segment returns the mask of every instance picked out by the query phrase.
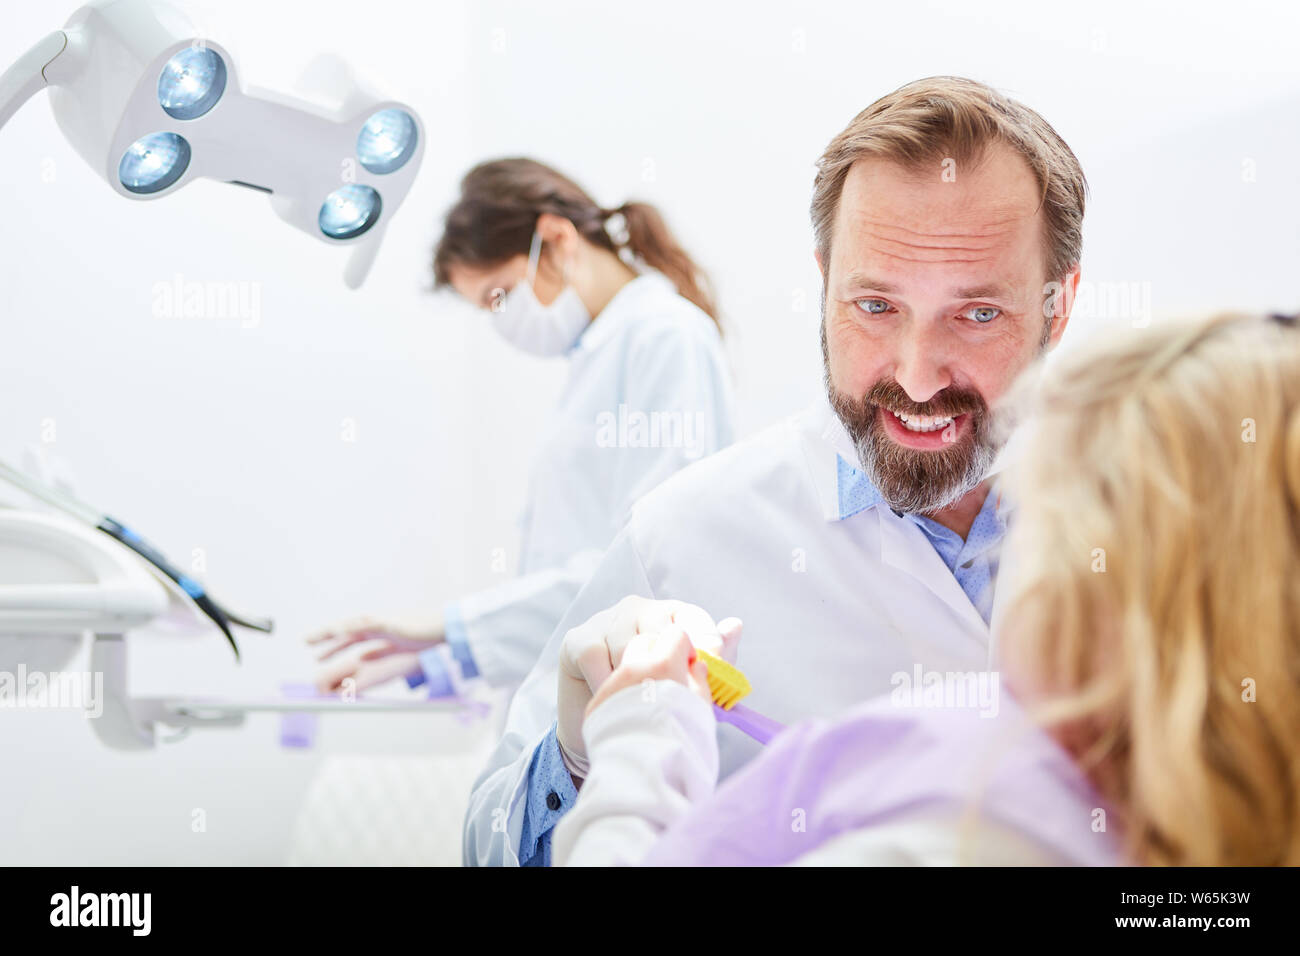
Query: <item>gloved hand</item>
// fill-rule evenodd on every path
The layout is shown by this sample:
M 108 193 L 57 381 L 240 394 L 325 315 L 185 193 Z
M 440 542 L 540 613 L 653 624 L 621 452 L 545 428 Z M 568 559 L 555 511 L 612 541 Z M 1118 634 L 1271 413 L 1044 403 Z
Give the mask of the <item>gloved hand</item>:
M 350 648 L 359 647 L 359 652 L 322 669 L 317 676 L 316 685 L 323 692 L 337 691 L 346 679 L 352 678 L 357 691 L 420 671 L 419 653 L 445 641 L 445 629 L 441 616 L 437 614 L 378 617 L 359 617 L 309 635 L 305 642 L 323 648 L 317 660 L 325 661 Z
M 638 633 L 651 634 L 663 631 L 674 625 L 683 630 L 695 646 L 733 662 L 741 631 L 741 622 L 734 618 L 726 619 L 719 626 L 703 608 L 680 601 L 648 599 L 630 596 L 569 631 L 562 642 L 559 655 L 557 698 L 557 740 L 567 767 L 576 778 L 586 777 L 587 763 L 581 728 L 585 713 L 595 694 L 619 665 L 628 644 Z
M 680 625 L 673 625 L 660 632 L 637 635 L 627 644 L 621 661 L 610 676 L 596 692 L 586 708 L 584 718 L 589 716 L 603 703 L 621 690 L 639 685 L 646 681 L 669 680 L 682 684 L 707 703 L 713 702 L 708 683 L 708 666 L 695 652 L 695 646 Z

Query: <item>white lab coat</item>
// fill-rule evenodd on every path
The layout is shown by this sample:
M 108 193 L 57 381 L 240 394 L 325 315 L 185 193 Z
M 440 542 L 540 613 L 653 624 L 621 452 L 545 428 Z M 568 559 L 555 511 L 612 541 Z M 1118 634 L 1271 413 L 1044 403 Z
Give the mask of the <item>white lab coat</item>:
M 734 615 L 746 622 L 737 660 L 755 689 L 745 703 L 763 715 L 788 724 L 810 716 L 830 717 L 856 703 L 891 691 L 893 674 L 915 670 L 978 671 L 989 667 L 990 630 L 918 525 L 879 505 L 840 520 L 836 458 L 856 462 L 853 445 L 824 398 L 805 414 L 784 421 L 677 474 L 641 500 L 566 615 L 511 704 L 504 735 L 472 792 L 465 833 L 465 862 L 469 865 L 518 865 L 529 759 L 555 720 L 558 647 L 566 631 L 629 594 L 682 600 L 700 605 L 717 619 Z M 760 746 L 730 725 L 717 727 L 721 774 L 725 777 L 755 755 Z
M 720 336 L 713 320 L 680 295 L 664 275 L 650 269 L 621 288 L 589 326 L 570 355 L 570 371 L 559 404 L 539 438 L 522 523 L 523 534 L 517 578 L 462 598 L 455 606 L 464 625 L 465 637 L 482 677 L 495 686 L 514 685 L 524 678 L 598 559 L 625 520 L 631 503 L 673 472 L 733 441 L 734 400 Z M 672 432 L 674 417 L 691 428 Z M 639 432 L 637 412 L 646 416 L 647 428 Z M 662 427 L 657 433 L 648 426 L 657 420 Z

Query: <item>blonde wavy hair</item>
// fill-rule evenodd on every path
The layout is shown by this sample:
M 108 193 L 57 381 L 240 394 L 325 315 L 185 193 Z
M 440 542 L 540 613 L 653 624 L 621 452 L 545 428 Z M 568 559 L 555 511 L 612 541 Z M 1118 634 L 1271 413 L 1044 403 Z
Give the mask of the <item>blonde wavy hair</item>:
M 1025 456 L 1011 467 L 1006 486 L 1020 504 L 1008 543 L 1007 593 L 998 653 L 1019 696 L 1073 754 L 1116 814 L 1130 860 L 1147 865 L 1300 865 L 1300 328 L 1295 317 L 1226 315 L 1207 321 L 1123 332 L 1124 342 L 1080 349 L 1039 380 L 1024 440 Z

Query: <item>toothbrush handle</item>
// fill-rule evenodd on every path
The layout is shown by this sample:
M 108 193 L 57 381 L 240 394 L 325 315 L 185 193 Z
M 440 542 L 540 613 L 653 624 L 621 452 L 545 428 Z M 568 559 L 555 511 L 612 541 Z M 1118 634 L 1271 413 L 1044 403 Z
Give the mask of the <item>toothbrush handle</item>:
M 735 705 L 728 711 L 714 704 L 715 717 L 720 721 L 731 724 L 762 744 L 766 744 L 784 729 L 785 725 L 764 716 L 742 705 Z

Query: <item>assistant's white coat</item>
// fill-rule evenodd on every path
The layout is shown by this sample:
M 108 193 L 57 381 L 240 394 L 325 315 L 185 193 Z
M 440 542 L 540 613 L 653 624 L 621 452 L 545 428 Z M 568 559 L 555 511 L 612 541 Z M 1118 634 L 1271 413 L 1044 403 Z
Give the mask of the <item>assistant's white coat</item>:
M 621 527 L 634 500 L 686 465 L 731 442 L 733 435 L 733 398 L 720 335 L 710 317 L 681 296 L 663 275 L 649 270 L 620 289 L 585 332 L 570 355 L 568 379 L 558 405 L 542 433 L 531 471 L 518 578 L 457 601 L 469 645 L 481 674 L 495 686 L 522 681 L 605 548 Z M 667 419 L 691 421 L 691 428 L 651 430 L 649 423 Z M 644 416 L 645 430 L 611 426 L 627 416 Z

